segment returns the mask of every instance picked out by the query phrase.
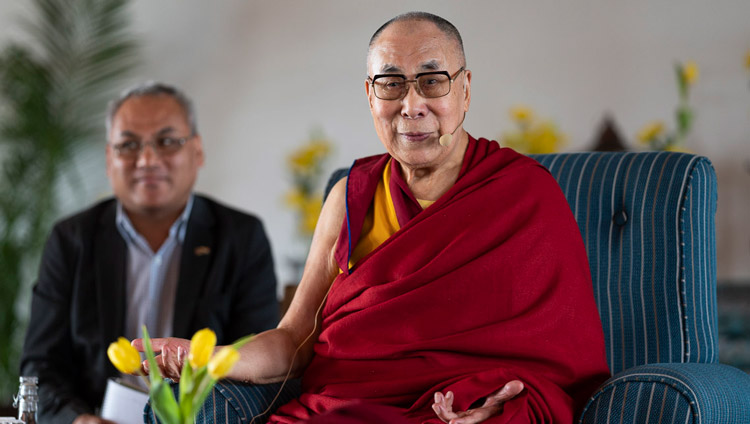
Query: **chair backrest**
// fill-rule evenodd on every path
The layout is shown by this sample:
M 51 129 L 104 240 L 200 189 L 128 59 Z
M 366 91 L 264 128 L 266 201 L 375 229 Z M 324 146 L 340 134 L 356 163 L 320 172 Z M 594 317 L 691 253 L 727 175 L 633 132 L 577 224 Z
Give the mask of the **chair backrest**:
M 588 152 L 539 155 L 531 156 L 545 166 L 557 180 L 569 203 L 581 231 L 588 255 L 596 300 L 602 321 L 610 370 L 614 374 L 636 365 L 670 362 L 697 362 L 712 363 L 718 361 L 718 339 L 716 301 L 716 257 L 715 246 L 716 176 L 709 159 L 691 154 L 670 152 Z M 340 168 L 332 174 L 325 193 L 348 172 Z
M 666 362 L 717 362 L 716 259 L 715 245 L 716 177 L 709 159 L 691 154 L 671 152 L 589 152 L 540 155 L 531 156 L 550 170 L 563 190 L 579 225 L 587 250 L 596 298 L 605 334 L 608 362 L 613 374 L 636 365 Z

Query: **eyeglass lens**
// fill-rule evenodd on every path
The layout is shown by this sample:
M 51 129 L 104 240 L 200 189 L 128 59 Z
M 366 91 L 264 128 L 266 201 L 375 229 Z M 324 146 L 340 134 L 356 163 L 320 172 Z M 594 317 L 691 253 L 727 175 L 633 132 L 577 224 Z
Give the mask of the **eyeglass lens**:
M 132 140 L 125 141 L 115 144 L 114 147 L 118 154 L 123 157 L 130 158 L 136 157 L 144 150 L 147 145 L 151 145 L 156 153 L 161 156 L 165 156 L 176 153 L 186 143 L 187 138 L 164 137 L 160 137 L 151 142 L 143 142 Z
M 402 76 L 380 76 L 376 78 L 373 84 L 376 96 L 381 99 L 390 100 L 398 99 L 402 97 L 406 94 L 408 82 L 415 82 L 417 92 L 424 97 L 429 98 L 441 97 L 446 95 L 450 92 L 451 81 L 449 76 L 441 73 L 421 75 L 414 80 L 407 80 Z

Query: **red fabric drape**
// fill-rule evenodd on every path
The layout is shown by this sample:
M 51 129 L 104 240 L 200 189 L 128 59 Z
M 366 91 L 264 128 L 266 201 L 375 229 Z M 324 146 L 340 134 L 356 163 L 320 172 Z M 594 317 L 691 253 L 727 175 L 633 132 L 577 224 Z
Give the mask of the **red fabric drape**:
M 570 422 L 589 394 L 608 376 L 601 325 L 594 301 L 589 269 L 581 236 L 565 198 L 551 175 L 538 163 L 490 141 L 471 139 L 465 156 L 463 169 L 457 183 L 430 207 L 416 214 L 395 234 L 334 281 L 324 312 L 321 335 L 315 346 L 315 355 L 303 377 L 303 397 L 283 407 L 272 420 L 292 423 L 347 404 L 353 400 L 396 406 L 412 422 L 440 423 L 431 408 L 434 391 L 454 391 L 454 409 L 463 410 L 517 378 L 526 384 L 524 392 L 506 405 L 503 413 L 487 422 L 496 423 Z M 355 162 L 350 172 L 347 193 L 347 215 L 337 256 L 342 263 L 349 244 L 349 234 L 356 234 L 371 201 L 370 180 L 381 177 L 383 157 L 374 157 Z

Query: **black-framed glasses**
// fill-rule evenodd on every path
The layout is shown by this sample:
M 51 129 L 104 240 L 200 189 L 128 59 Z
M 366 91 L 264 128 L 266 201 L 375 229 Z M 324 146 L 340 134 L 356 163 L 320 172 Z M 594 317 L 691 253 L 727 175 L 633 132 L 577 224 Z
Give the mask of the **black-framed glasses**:
M 408 91 L 408 83 L 413 82 L 418 94 L 426 98 L 433 98 L 442 97 L 449 94 L 452 83 L 465 68 L 461 67 L 456 73 L 451 76 L 447 71 L 440 71 L 426 72 L 417 74 L 413 80 L 408 80 L 405 75 L 399 74 L 379 74 L 369 79 L 375 95 L 378 99 L 387 100 L 398 100 L 404 98 Z
M 125 159 L 134 159 L 138 157 L 147 145 L 151 145 L 157 155 L 163 157 L 174 154 L 182 148 L 194 135 L 183 137 L 161 136 L 149 142 L 145 142 L 133 140 L 129 140 L 113 144 L 113 148 L 118 156 Z

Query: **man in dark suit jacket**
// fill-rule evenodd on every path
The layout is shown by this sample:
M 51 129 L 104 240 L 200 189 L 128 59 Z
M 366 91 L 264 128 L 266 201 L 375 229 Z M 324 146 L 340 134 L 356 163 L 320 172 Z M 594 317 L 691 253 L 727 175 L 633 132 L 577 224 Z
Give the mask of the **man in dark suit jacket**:
M 119 375 L 106 356 L 107 345 L 121 336 L 132 338 L 141 337 L 140 326 L 145 323 L 154 335 L 188 338 L 199 329 L 209 327 L 216 332 L 219 344 L 227 344 L 243 336 L 273 328 L 279 319 L 275 276 L 269 243 L 260 220 L 192 192 L 197 173 L 204 160 L 201 139 L 196 130 L 192 104 L 179 90 L 162 84 L 146 83 L 126 92 L 111 104 L 107 119 L 107 171 L 115 196 L 56 224 L 47 243 L 32 299 L 31 317 L 21 362 L 21 374 L 39 376 L 39 417 L 42 422 L 106 423 L 94 413 L 101 403 L 108 378 Z

